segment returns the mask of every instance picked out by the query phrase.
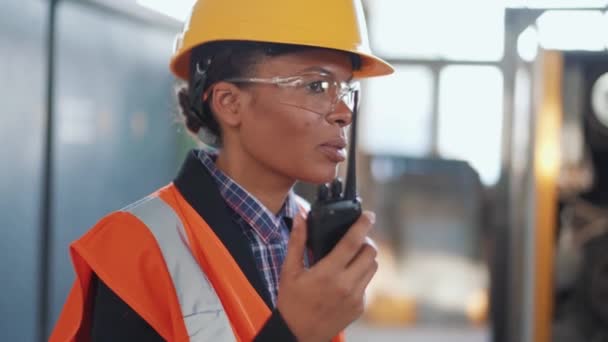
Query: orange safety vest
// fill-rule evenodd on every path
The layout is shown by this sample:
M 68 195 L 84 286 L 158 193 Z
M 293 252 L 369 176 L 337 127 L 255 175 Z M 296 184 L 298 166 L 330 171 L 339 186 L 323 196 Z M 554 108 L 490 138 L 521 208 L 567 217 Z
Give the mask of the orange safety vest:
M 167 341 L 252 341 L 270 316 L 271 311 L 249 282 L 229 252 L 207 223 L 184 198 L 173 183 L 125 209 L 111 214 L 104 218 L 85 235 L 71 245 L 70 251 L 77 278 L 69 295 L 60 317 L 50 338 L 50 342 L 81 341 L 90 341 L 90 284 L 94 273 Z M 343 332 L 331 342 L 344 342 Z

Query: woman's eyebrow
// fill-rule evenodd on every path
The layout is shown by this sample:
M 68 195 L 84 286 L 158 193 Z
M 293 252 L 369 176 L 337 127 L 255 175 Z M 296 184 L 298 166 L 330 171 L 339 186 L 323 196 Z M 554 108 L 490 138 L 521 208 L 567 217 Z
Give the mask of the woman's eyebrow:
M 299 72 L 307 72 L 314 71 L 329 75 L 334 76 L 334 73 L 327 69 L 322 67 L 317 66 L 313 66 L 302 70 Z
M 325 68 L 318 66 L 314 66 L 307 68 L 300 71 L 301 73 L 305 72 L 309 72 L 314 71 L 329 75 L 333 77 L 335 77 L 335 74 L 331 71 Z M 347 82 L 349 82 L 353 80 L 353 77 L 352 72 L 350 76 L 346 81 Z

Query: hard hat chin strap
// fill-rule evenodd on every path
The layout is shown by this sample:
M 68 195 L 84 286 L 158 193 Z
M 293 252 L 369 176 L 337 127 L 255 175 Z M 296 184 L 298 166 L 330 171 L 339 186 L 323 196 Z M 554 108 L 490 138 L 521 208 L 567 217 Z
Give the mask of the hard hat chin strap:
M 196 68 L 193 74 L 192 78 L 192 82 L 190 86 L 189 92 L 190 100 L 190 104 L 192 112 L 198 117 L 201 122 L 205 122 L 204 117 L 206 113 L 204 113 L 204 107 L 203 105 L 206 97 L 203 93 L 207 82 L 208 74 L 208 70 L 210 65 L 212 61 L 212 58 L 208 58 L 204 63 L 205 64 L 201 67 L 200 63 L 196 63 Z
M 195 69 L 192 75 L 192 81 L 189 88 L 189 94 L 190 110 L 198 119 L 202 125 L 198 133 L 199 139 L 208 146 L 215 148 L 219 147 L 220 143 L 219 138 L 203 124 L 209 122 L 211 113 L 205 113 L 204 106 L 204 102 L 207 100 L 208 94 L 205 94 L 205 88 L 207 83 L 209 67 L 212 61 L 212 57 L 205 60 L 202 67 L 200 63 L 196 63 Z

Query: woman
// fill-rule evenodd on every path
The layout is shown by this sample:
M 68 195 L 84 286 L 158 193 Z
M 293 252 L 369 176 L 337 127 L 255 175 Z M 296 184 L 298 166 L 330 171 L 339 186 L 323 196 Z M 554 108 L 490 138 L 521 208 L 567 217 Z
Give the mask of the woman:
M 220 153 L 192 151 L 174 182 L 131 206 L 107 216 L 70 247 L 78 277 L 50 340 L 54 341 L 79 340 L 108 341 L 315 341 L 344 340 L 340 332 L 362 313 L 364 290 L 376 271 L 375 250 L 364 241 L 374 222 L 373 214 L 366 211 L 330 253 L 309 269 L 306 265 L 305 203 L 291 191 L 297 180 L 323 184 L 333 179 L 338 164 L 345 159 L 345 130 L 351 121 L 357 87 L 353 79 L 392 73 L 392 67 L 370 54 L 360 1 L 198 0 L 183 35 L 179 37 L 171 66 L 176 76 L 189 82 L 178 94 L 187 127 L 209 145 L 215 146 Z

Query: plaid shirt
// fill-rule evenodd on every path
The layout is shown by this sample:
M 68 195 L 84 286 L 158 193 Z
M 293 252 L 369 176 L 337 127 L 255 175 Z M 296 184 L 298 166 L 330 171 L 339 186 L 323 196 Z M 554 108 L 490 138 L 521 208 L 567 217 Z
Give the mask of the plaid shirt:
M 210 173 L 217 184 L 222 197 L 231 209 L 232 218 L 241 228 L 243 233 L 247 238 L 255 259 L 257 267 L 267 287 L 274 305 L 276 303 L 280 272 L 286 254 L 290 228 L 286 221 L 290 222 L 299 210 L 295 194 L 291 191 L 279 214 L 275 215 L 247 191 L 215 166 L 216 156 L 200 151 L 198 157 Z

